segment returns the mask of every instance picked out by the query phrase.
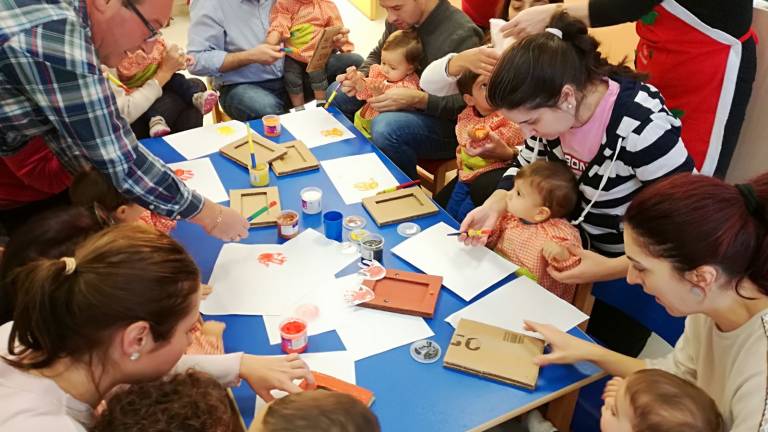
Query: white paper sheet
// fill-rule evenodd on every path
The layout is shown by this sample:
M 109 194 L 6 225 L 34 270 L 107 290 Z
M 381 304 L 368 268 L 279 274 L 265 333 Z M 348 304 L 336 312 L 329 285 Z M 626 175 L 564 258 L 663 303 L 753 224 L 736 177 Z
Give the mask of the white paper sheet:
M 433 336 L 434 334 L 423 318 L 419 317 L 359 307 L 354 307 L 344 318 L 343 322 L 339 323 L 336 330 L 345 347 L 356 361 L 390 350 L 415 341 Z
M 322 109 L 322 106 L 318 106 L 316 101 L 318 100 L 314 99 L 308 102 L 307 102 L 302 106 L 301 107 L 303 109 L 298 109 L 299 107 L 295 107 L 288 110 L 292 113 L 303 110 L 314 109 Z
M 321 162 L 322 167 L 346 204 L 349 205 L 361 202 L 363 198 L 372 196 L 383 189 L 395 186 L 399 184 L 391 173 L 375 153 L 368 153 L 359 155 L 344 157 Z
M 356 384 L 356 377 L 354 360 L 348 351 L 336 351 L 330 352 L 302 354 L 301 358 L 307 363 L 311 370 L 326 374 L 350 383 Z M 266 404 L 261 398 L 257 396 L 255 405 L 256 413 Z M 284 397 L 287 393 L 280 391 L 271 391 L 272 395 L 277 398 Z
M 286 128 L 295 138 L 301 141 L 309 148 L 315 147 L 347 139 L 354 138 L 355 135 L 345 127 L 324 109 L 310 109 L 302 111 L 289 113 L 280 116 L 282 127 Z M 330 130 L 337 130 L 341 132 L 341 136 L 329 134 Z
M 503 286 L 472 304 L 458 311 L 446 318 L 446 322 L 455 327 L 461 318 L 465 318 L 541 338 L 538 333 L 523 330 L 523 320 L 528 320 L 551 324 L 563 331 L 567 331 L 589 318 L 588 316 L 572 305 L 551 293 L 527 277 L 519 277 L 513 281 Z
M 446 224 L 440 222 L 392 248 L 392 252 L 404 259 L 425 273 L 439 276 L 443 276 L 443 285 L 457 294 L 465 300 L 469 301 L 485 289 L 517 270 L 519 267 L 485 247 L 476 247 L 466 246 L 459 242 L 456 237 L 446 235 L 457 231 Z
M 492 46 L 501 54 L 511 45 L 515 42 L 515 39 L 512 37 L 505 38 L 502 34 L 501 27 L 508 22 L 498 18 L 491 18 L 489 22 Z
M 185 184 L 191 189 L 195 190 L 205 197 L 215 202 L 223 202 L 229 200 L 229 196 L 220 179 L 210 159 L 208 158 L 197 159 L 169 164 L 168 165 Z
M 200 127 L 162 137 L 167 143 L 188 160 L 196 159 L 218 151 L 223 147 L 234 142 L 238 142 L 246 137 L 247 133 L 246 124 L 239 121 L 234 120 Z
M 358 259 L 360 255 L 344 253 L 338 242 L 327 239 L 316 231 L 309 229 L 282 245 L 263 245 L 226 244 L 222 248 L 216 262 L 209 282 L 214 288 L 213 293 L 201 303 L 201 313 L 217 315 L 232 314 L 257 315 L 284 315 L 290 313 L 301 298 L 306 296 L 310 292 L 332 283 L 335 273 Z

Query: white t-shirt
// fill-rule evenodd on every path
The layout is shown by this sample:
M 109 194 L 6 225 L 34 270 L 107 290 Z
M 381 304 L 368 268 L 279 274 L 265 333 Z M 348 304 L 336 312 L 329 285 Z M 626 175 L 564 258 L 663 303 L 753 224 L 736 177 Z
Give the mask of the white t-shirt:
M 666 357 L 647 361 L 648 367 L 662 369 L 695 383 L 707 393 L 716 403 L 725 420 L 726 430 L 733 432 L 768 432 L 768 334 L 768 308 L 752 318 L 738 329 L 728 332 L 718 330 L 713 320 L 703 314 L 691 315 L 686 320 L 684 333 L 678 341 L 673 352 Z
M 60 432 L 84 432 L 93 420 L 93 411 L 91 407 L 66 393 L 51 379 L 30 374 L 15 368 L 0 359 L 0 431 L 7 432 L 51 431 Z M 234 353 L 223 355 L 204 355 L 184 356 L 170 373 L 177 373 L 192 368 L 206 372 L 225 385 L 237 382 L 242 353 Z M 12 321 L 0 327 L 0 355 L 8 357 L 7 347 Z

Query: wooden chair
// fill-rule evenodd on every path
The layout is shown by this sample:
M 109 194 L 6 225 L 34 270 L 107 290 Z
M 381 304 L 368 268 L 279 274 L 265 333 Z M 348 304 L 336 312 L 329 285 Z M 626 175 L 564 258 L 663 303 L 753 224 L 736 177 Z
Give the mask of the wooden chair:
M 419 160 L 417 163 L 417 173 L 424 187 L 431 192 L 433 197 L 445 186 L 447 173 L 457 169 L 456 158 L 451 159 L 433 160 Z

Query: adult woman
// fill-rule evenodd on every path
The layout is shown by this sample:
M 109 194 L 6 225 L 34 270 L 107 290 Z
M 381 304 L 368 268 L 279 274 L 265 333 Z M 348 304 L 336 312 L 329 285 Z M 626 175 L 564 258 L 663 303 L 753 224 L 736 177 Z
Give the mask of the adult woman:
M 661 90 L 668 105 L 683 121 L 682 138 L 698 169 L 704 174 L 724 177 L 737 143 L 756 72 L 756 38 L 752 26 L 753 0 L 739 0 L 726 2 L 715 0 L 584 0 L 561 5 L 546 5 L 529 9 L 512 19 L 505 29 L 507 35 L 518 37 L 542 31 L 554 14 L 561 10 L 565 10 L 595 28 L 626 22 L 637 21 L 637 32 L 640 38 L 637 48 L 636 66 L 638 71 L 650 73 L 649 82 Z
M 499 61 L 489 83 L 487 99 L 509 119 L 519 124 L 528 140 L 514 165 L 522 166 L 540 158 L 563 161 L 568 164 L 577 176 L 582 198 L 573 221 L 587 238 L 590 248 L 611 259 L 590 251 L 578 252 L 582 261 L 577 267 L 562 273 L 549 270 L 556 279 L 572 284 L 619 278 L 626 274 L 628 261 L 622 257 L 623 247 L 621 218 L 632 197 L 646 184 L 673 173 L 693 171 L 693 164 L 680 139 L 680 121 L 669 112 L 657 90 L 639 81 L 639 76 L 627 67 L 611 65 L 597 51 L 598 43 L 587 34 L 586 25 L 561 12 L 553 18 L 548 31 L 526 37 L 509 48 Z M 516 171 L 513 165 L 499 183 L 499 189 L 481 206 L 472 211 L 462 223 L 462 230 L 473 228 L 493 229 L 497 219 L 505 210 L 505 189 L 511 189 Z M 615 334 L 616 321 L 624 318 L 612 311 L 607 323 L 601 323 L 601 314 L 607 309 L 597 301 L 589 330 L 607 344 L 625 352 L 639 353 L 638 347 L 624 345 L 635 338 L 641 350 L 648 333 L 639 329 L 637 338 Z M 474 237 L 470 243 L 481 244 L 485 239 Z M 597 333 L 601 327 L 609 331 Z
M 272 388 L 300 391 L 291 380 L 310 376 L 307 367 L 297 356 L 282 357 L 275 360 L 240 354 L 221 356 L 181 356 L 191 340 L 189 334 L 198 321 L 200 295 L 199 273 L 194 263 L 181 246 L 165 235 L 137 224 L 127 224 L 110 228 L 91 237 L 78 247 L 73 256 L 56 259 L 42 259 L 26 265 L 11 275 L 9 282 L 17 288 L 14 321 L 0 327 L 0 400 L 0 423 L 6 431 L 48 430 L 67 431 L 84 431 L 91 421 L 93 409 L 116 385 L 156 379 L 174 370 L 185 370 L 190 367 L 204 369 L 222 382 L 233 382 L 240 373 L 264 398 Z
M 728 430 L 732 432 L 765 430 L 768 425 L 765 384 L 768 377 L 766 354 L 768 347 L 768 221 L 768 174 L 763 174 L 747 184 L 732 186 L 710 177 L 681 174 L 656 183 L 643 190 L 631 203 L 624 218 L 626 251 L 631 263 L 627 276 L 628 282 L 639 284 L 674 316 L 687 316 L 685 331 L 677 343 L 673 353 L 664 358 L 648 361 L 630 358 L 572 337 L 547 325 L 527 322 L 528 329 L 540 332 L 552 346 L 552 352 L 537 359 L 539 364 L 570 363 L 582 360 L 594 361 L 609 373 L 623 377 L 643 368 L 661 368 L 696 383 L 714 399 L 723 415 Z

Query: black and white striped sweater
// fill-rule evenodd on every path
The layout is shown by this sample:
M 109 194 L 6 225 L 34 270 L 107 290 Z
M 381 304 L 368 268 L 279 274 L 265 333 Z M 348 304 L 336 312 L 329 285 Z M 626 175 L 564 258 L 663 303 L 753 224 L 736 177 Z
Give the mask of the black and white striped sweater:
M 659 91 L 651 85 L 625 78 L 610 77 L 621 85 L 602 143 L 596 156 L 587 166 L 578 181 L 581 197 L 574 216 L 580 229 L 588 238 L 592 249 L 609 256 L 616 256 L 624 253 L 622 218 L 632 198 L 647 184 L 663 177 L 677 173 L 694 171 L 694 164 L 687 152 L 680 137 L 681 123 L 668 110 Z M 514 177 L 519 167 L 531 163 L 534 159 L 565 160 L 559 140 L 546 141 L 532 136 L 527 141 L 518 158 L 499 183 L 498 189 L 510 190 L 514 183 Z

